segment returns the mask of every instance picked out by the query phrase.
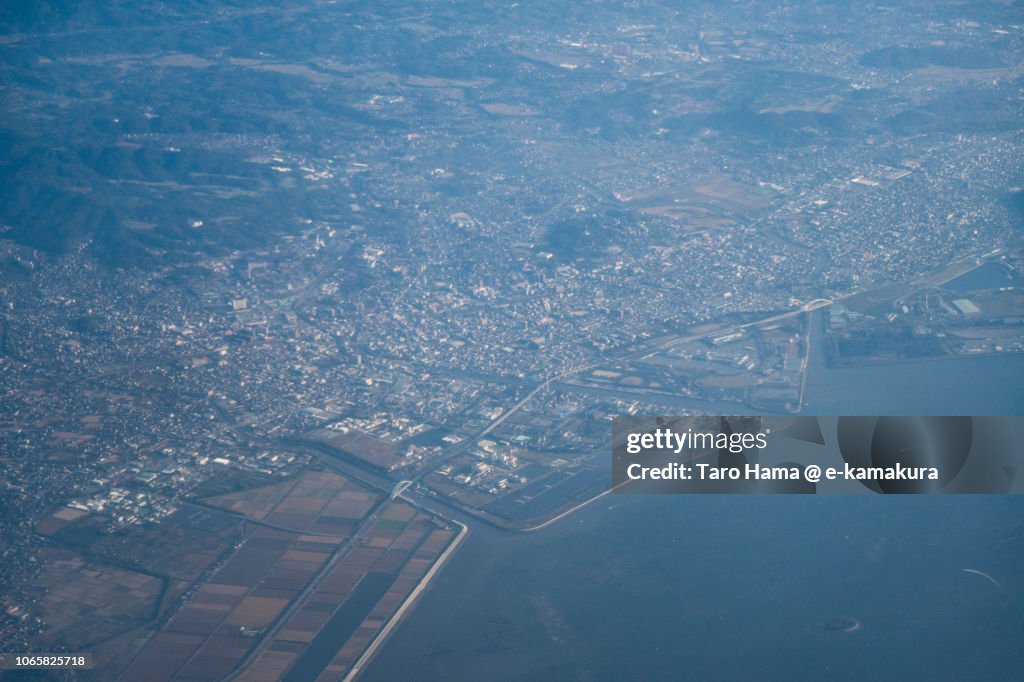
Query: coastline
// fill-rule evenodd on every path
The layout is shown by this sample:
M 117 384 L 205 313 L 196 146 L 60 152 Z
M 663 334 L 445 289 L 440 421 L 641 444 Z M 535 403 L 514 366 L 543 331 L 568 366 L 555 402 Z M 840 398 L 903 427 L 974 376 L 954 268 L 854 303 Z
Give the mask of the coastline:
M 378 650 L 386 641 L 392 632 L 411 609 L 421 594 L 428 588 L 429 584 L 470 532 L 470 527 L 453 519 L 449 520 L 460 527 L 460 532 L 431 567 L 404 601 L 359 657 L 342 680 L 346 682 L 352 682 L 372 660 Z

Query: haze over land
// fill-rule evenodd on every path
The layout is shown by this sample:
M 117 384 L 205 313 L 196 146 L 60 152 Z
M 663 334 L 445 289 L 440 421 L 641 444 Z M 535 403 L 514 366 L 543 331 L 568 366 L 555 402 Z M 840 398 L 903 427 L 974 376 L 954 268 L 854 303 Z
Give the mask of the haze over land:
M 231 671 L 348 670 L 460 540 L 463 524 L 487 523 L 504 533 L 537 527 L 607 489 L 608 418 L 614 414 L 871 412 L 1020 413 L 1024 400 L 1024 243 L 1024 10 L 1020 2 L 355 2 L 142 2 L 30 2 L 0 8 L 0 513 L 0 639 L 2 650 L 94 650 L 104 675 L 152 668 L 172 679 L 214 679 Z M 548 596 L 533 594 L 538 612 L 558 629 Z

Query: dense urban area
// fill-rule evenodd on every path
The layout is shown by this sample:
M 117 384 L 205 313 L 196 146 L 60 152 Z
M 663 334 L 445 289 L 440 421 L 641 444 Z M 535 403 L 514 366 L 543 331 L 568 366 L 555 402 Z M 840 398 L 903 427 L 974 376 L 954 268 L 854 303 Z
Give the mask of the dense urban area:
M 536 527 L 607 490 L 611 416 L 673 412 L 800 414 L 812 352 L 835 367 L 1024 352 L 1024 243 L 1021 239 L 1024 19 L 992 2 L 936 8 L 924 1 L 883 5 L 756 3 L 749 13 L 706 2 L 684 12 L 645 3 L 605 3 L 571 11 L 528 2 L 502 6 L 282 3 L 257 10 L 231 4 L 157 10 L 136 21 L 119 2 L 102 19 L 84 12 L 12 16 L 0 36 L 4 197 L 0 203 L 0 643 L 4 651 L 93 651 L 104 677 L 159 670 L 164 679 L 296 679 L 351 672 L 457 544 L 470 521 L 518 531 Z M 362 599 L 367 605 L 343 640 L 323 640 L 321 626 Z

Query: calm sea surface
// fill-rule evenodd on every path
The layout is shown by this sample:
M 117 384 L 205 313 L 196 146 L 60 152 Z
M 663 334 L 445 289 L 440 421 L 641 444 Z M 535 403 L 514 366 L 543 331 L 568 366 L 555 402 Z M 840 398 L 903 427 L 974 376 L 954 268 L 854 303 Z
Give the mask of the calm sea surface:
M 366 680 L 605 680 L 646 679 L 747 680 L 1014 679 L 1024 665 L 1024 561 L 1024 497 L 1004 497 L 825 497 L 609 496 L 537 534 L 509 535 L 478 527 L 367 672 Z M 825 631 L 823 622 L 839 616 L 860 620 L 861 630 L 851 633 Z M 1004 590 L 962 568 L 983 570 L 999 581 Z

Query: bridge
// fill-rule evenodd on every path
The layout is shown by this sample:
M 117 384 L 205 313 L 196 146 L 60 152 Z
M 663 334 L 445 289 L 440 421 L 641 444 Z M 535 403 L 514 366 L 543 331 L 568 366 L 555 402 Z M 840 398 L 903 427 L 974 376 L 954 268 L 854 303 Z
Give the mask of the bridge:
M 820 298 L 819 299 L 815 299 L 804 304 L 801 309 L 803 311 L 810 311 L 833 304 L 835 302 L 830 299 Z
M 396 484 L 392 491 L 390 499 L 393 500 L 397 498 L 407 489 L 412 485 L 413 485 L 413 481 L 409 480 L 403 480 Z

